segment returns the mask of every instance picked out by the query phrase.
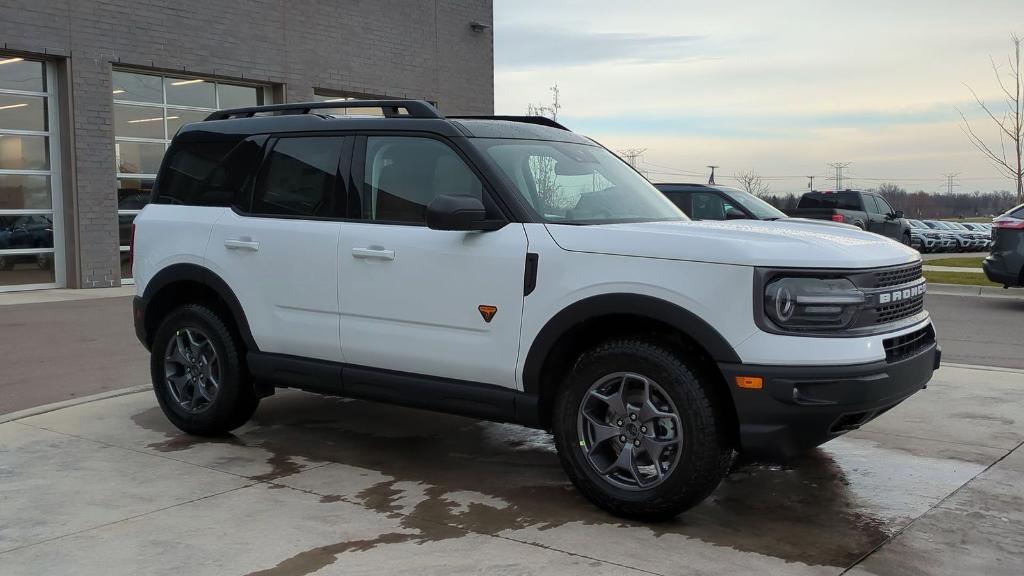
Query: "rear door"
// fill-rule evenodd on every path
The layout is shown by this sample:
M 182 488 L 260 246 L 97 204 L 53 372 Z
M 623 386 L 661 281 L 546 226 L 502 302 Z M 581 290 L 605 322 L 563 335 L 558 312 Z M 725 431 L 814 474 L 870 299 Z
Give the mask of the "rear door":
M 425 226 L 426 206 L 438 195 L 469 195 L 481 198 L 493 218 L 503 218 L 486 183 L 449 142 L 425 136 L 369 135 L 359 137 L 353 161 L 353 184 L 349 197 L 349 219 L 342 224 L 340 290 L 342 343 L 346 364 L 514 387 L 522 310 L 527 244 L 523 224 L 510 222 L 498 230 L 483 232 L 439 231 Z
M 339 190 L 344 190 L 345 183 L 339 174 L 339 166 L 351 153 L 351 138 L 340 135 L 299 136 L 270 138 L 257 177 L 239 206 L 226 211 L 214 226 L 207 253 L 208 266 L 226 281 L 237 297 L 246 315 L 253 337 L 261 351 L 336 361 L 341 361 L 338 295 L 340 217 L 343 203 L 339 198 Z

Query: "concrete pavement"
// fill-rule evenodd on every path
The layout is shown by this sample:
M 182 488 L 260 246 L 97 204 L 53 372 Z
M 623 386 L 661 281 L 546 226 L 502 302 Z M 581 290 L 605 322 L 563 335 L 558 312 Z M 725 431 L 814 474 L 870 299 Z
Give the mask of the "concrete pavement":
M 1024 572 L 1024 488 L 1018 480 L 1024 467 L 1024 372 L 944 367 L 926 390 L 862 428 L 788 465 L 740 464 L 710 499 L 671 523 L 645 525 L 623 522 L 600 512 L 577 494 L 561 472 L 548 435 L 522 428 L 369 403 L 285 391 L 264 401 L 252 422 L 232 436 L 211 440 L 185 436 L 167 424 L 150 392 L 101 400 L 0 424 L 0 574 L 271 574 L 295 576 L 309 574 L 841 574 L 1019 574 Z

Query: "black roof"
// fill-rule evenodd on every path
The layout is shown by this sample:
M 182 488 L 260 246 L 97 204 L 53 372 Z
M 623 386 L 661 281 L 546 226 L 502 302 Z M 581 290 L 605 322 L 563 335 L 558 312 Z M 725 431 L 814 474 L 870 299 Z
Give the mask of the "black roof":
M 242 138 L 250 135 L 263 134 L 349 130 L 366 131 L 381 130 L 411 132 L 423 131 L 450 137 L 465 137 L 549 140 L 593 144 L 589 139 L 574 133 L 555 121 L 543 117 L 529 116 L 467 116 L 446 118 L 427 102 L 415 100 L 352 100 L 349 101 L 282 104 L 217 111 L 209 115 L 205 121 L 186 124 L 180 130 L 176 138 L 187 140 L 202 139 Z M 376 108 L 383 111 L 383 116 L 334 115 L 317 111 L 339 108 Z

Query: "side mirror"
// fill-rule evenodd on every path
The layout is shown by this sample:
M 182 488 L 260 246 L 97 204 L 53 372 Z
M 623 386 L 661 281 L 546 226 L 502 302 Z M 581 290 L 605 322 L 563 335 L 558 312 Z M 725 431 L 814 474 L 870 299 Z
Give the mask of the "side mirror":
M 904 212 L 901 210 L 896 210 L 886 216 L 891 220 L 898 219 L 904 218 Z
M 733 208 L 725 210 L 725 216 L 726 220 L 731 220 L 748 219 L 747 215 L 741 211 Z
M 480 200 L 471 196 L 453 195 L 442 195 L 434 198 L 428 205 L 426 211 L 426 224 L 431 230 L 470 231 L 492 229 L 487 220 L 485 208 Z

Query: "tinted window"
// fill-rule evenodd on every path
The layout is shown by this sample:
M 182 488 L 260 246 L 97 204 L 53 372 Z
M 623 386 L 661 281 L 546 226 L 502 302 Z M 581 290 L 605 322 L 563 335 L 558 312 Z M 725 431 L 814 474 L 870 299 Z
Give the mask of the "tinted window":
M 875 200 L 881 213 L 886 214 L 891 214 L 895 212 L 885 199 L 881 197 L 875 197 Z
M 881 207 L 878 203 L 879 198 L 870 195 L 866 195 L 862 197 L 865 208 L 866 211 L 872 213 L 884 213 Z
M 410 223 L 425 223 L 426 206 L 438 195 L 459 195 L 477 197 L 487 204 L 481 182 L 460 157 L 446 144 L 434 139 L 410 137 L 367 137 L 361 205 L 353 210 L 367 220 Z
M 259 214 L 293 216 L 329 216 L 333 213 L 335 182 L 344 137 L 303 137 L 299 138 L 284 138 L 277 141 L 267 158 L 254 194 L 252 212 Z
M 858 193 L 852 192 L 843 192 L 839 193 L 812 193 L 803 195 L 797 207 L 801 209 L 806 208 L 840 209 L 851 210 L 862 210 L 861 203 Z
M 1008 213 L 1012 217 L 1020 219 L 1024 219 L 1024 205 L 1022 205 L 1012 210 Z
M 691 211 L 687 213 L 691 217 L 696 220 L 725 220 L 726 216 L 729 211 L 737 211 L 742 213 L 717 194 L 704 192 L 696 192 L 691 195 Z
M 666 192 L 666 197 L 674 204 L 678 207 L 688 216 L 693 218 L 691 209 L 692 205 L 691 192 Z
M 225 159 L 238 143 L 234 141 L 220 142 L 184 142 L 173 145 L 168 155 L 158 183 L 154 203 L 207 206 L 229 206 L 237 193 L 237 168 L 235 174 L 229 174 L 226 166 L 221 166 Z M 247 171 L 243 161 L 238 168 L 243 174 Z

